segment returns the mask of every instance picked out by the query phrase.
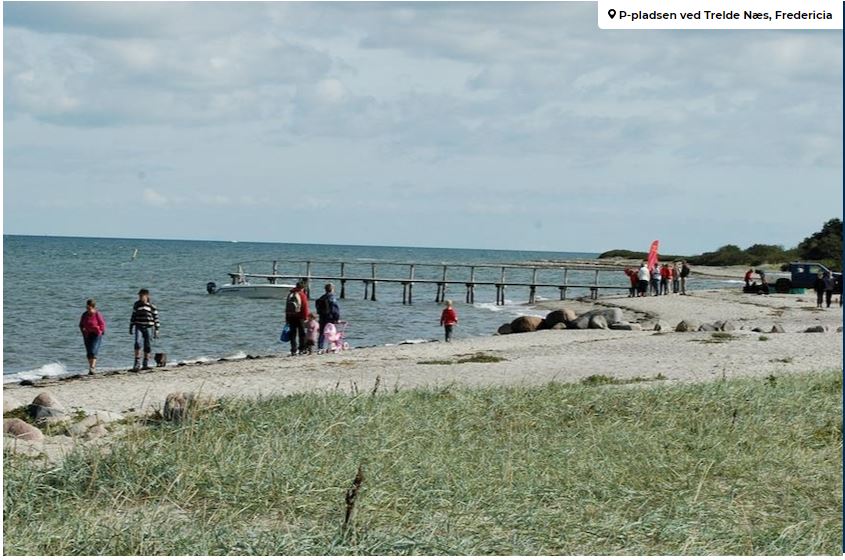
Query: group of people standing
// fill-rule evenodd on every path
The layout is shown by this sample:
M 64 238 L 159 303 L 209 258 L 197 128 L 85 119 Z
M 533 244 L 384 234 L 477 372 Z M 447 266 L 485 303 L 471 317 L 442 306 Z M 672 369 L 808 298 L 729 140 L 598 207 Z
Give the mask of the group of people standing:
M 624 270 L 630 281 L 629 297 L 644 297 L 648 295 L 656 296 L 668 294 L 671 286 L 672 293 L 686 295 L 686 282 L 691 270 L 685 261 L 676 262 L 671 266 L 667 263 L 661 264 L 657 261 L 651 270 L 646 262 L 642 262 L 638 269 L 628 268 Z
M 325 293 L 318 298 L 315 303 L 317 314 L 311 313 L 309 309 L 308 293 L 305 282 L 300 281 L 290 291 L 286 299 L 285 312 L 286 326 L 289 332 L 290 356 L 313 353 L 315 344 L 319 352 L 325 349 L 325 331 L 328 324 L 336 325 L 340 319 L 340 308 L 332 283 L 325 284 Z

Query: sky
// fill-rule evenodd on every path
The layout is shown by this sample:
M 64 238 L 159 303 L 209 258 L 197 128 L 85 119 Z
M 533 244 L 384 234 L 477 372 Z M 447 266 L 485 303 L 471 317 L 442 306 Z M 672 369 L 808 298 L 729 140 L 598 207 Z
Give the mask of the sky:
M 595 3 L 336 3 L 4 2 L 3 7 L 3 221 L 5 234 L 194 239 L 599 252 L 617 247 L 645 251 L 655 238 L 665 253 L 693 254 L 728 244 L 770 243 L 794 246 L 832 217 L 842 217 L 842 32 L 836 31 L 599 31 Z

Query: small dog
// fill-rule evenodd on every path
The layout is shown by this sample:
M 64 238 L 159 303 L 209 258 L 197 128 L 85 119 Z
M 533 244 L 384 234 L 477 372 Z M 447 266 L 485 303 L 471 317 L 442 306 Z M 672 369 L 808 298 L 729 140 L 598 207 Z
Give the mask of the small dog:
M 154 355 L 154 359 L 157 367 L 165 367 L 167 363 L 167 357 L 166 353 L 157 353 Z

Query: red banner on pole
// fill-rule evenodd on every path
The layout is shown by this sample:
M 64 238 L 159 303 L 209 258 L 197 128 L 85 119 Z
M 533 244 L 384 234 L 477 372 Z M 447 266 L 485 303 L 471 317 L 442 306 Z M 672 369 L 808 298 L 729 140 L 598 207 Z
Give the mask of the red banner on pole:
M 659 240 L 654 240 L 651 245 L 650 248 L 647 261 L 649 270 L 653 269 L 656 264 L 658 260 L 658 254 Z

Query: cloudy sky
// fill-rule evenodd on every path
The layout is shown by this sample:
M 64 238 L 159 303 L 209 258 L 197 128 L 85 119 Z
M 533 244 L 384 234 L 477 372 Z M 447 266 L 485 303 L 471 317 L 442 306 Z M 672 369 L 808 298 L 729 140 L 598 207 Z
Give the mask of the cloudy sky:
M 621 247 L 644 250 L 657 237 L 665 252 L 693 253 L 726 244 L 778 243 L 792 246 L 842 211 L 842 32 L 786 32 L 598 31 L 595 3 L 82 3 L 8 2 L 4 4 L 4 233 L 587 251 Z

